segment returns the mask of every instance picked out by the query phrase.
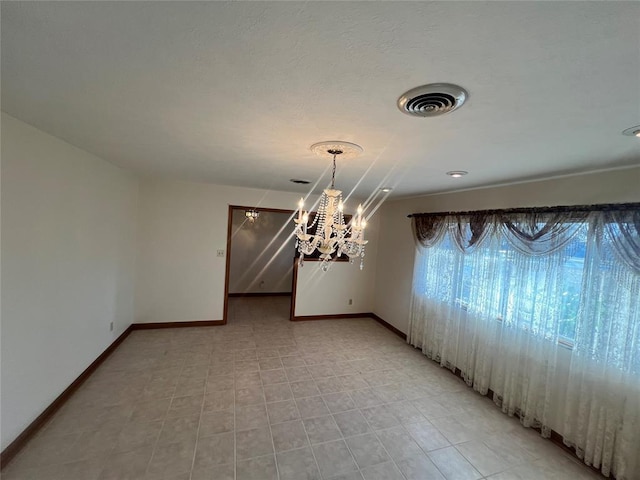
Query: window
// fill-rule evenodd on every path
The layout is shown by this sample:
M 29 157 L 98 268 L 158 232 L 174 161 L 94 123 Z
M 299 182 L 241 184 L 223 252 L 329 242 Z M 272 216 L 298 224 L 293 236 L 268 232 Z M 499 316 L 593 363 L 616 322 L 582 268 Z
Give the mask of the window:
M 585 273 L 585 256 L 588 225 L 583 224 L 552 265 L 537 256 L 531 259 L 518 252 L 504 239 L 485 248 L 480 248 L 470 254 L 462 254 L 454 243 L 450 235 L 446 235 L 440 244 L 427 252 L 434 257 L 430 264 L 438 271 L 441 278 L 449 278 L 449 282 L 426 283 L 425 294 L 434 296 L 442 301 L 450 301 L 461 309 L 484 316 L 488 316 L 535 333 L 541 333 L 550 338 L 557 337 L 566 344 L 571 345 L 574 339 L 582 284 Z M 552 321 L 544 315 L 557 317 L 557 321 Z
M 634 306 L 638 301 L 636 257 L 638 213 L 615 217 L 608 212 L 593 213 L 578 219 L 571 214 L 564 218 L 549 215 L 536 217 L 534 223 L 525 217 L 487 221 L 479 228 L 472 218 L 452 216 L 439 224 L 431 221 L 424 230 L 434 241 L 421 253 L 425 258 L 422 266 L 424 279 L 414 283 L 426 298 L 454 307 L 478 318 L 500 322 L 508 328 L 517 328 L 570 347 L 575 346 L 577 332 L 581 324 L 583 330 L 608 331 L 607 322 L 634 317 Z M 597 347 L 589 346 L 595 357 Z M 605 340 L 594 339 L 594 345 Z
M 422 214 L 414 217 L 414 230 L 420 246 L 416 259 L 408 336 L 408 341 L 444 367 L 459 371 L 466 382 L 480 393 L 494 392 L 494 399 L 506 414 L 517 414 L 524 426 L 540 427 L 543 435 L 550 435 L 550 422 L 562 412 L 565 442 L 584 452 L 585 460 L 593 463 L 601 458 L 597 446 L 602 446 L 613 463 L 603 467 L 604 474 L 635 471 L 640 432 L 636 424 L 640 416 L 640 301 L 640 203 L 583 208 L 524 209 L 456 214 Z

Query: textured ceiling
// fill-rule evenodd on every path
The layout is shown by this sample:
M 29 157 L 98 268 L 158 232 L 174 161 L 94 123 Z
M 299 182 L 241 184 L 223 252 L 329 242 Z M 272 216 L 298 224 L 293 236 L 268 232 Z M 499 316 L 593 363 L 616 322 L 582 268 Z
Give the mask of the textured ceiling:
M 640 140 L 620 135 L 623 129 L 640 124 L 640 2 L 518 2 L 2 2 L 2 108 L 5 112 L 116 164 L 149 175 L 280 190 L 305 191 L 305 187 L 288 182 L 291 177 L 326 182 L 327 162 L 314 157 L 308 146 L 318 141 L 338 139 L 360 143 L 366 151 L 360 158 L 339 164 L 337 186 L 362 196 L 381 185 L 394 186 L 393 195 L 410 195 L 631 165 L 640 163 Z M 396 100 L 405 90 L 430 82 L 455 82 L 469 91 L 469 101 L 457 111 L 439 118 L 412 118 L 397 111 Z M 469 170 L 467 177 L 455 180 L 444 175 L 447 170 Z

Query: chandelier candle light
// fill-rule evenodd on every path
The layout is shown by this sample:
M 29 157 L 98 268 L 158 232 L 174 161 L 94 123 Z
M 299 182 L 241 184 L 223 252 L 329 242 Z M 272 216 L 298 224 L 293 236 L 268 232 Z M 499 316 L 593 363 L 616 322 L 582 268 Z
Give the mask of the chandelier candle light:
M 245 216 L 250 223 L 254 223 L 257 218 L 259 217 L 259 212 L 255 210 L 251 209 L 252 210 L 246 210 L 245 212 Z
M 360 257 L 360 270 L 364 264 L 365 246 L 368 242 L 364 237 L 364 231 L 367 223 L 363 216 L 363 208 L 359 204 L 355 218 L 347 225 L 344 219 L 344 205 L 341 191 L 335 188 L 336 156 L 341 155 L 345 158 L 354 157 L 362 152 L 362 147 L 351 143 L 330 141 L 312 145 L 311 150 L 321 156 L 331 156 L 333 161 L 332 179 L 330 188 L 325 189 L 320 200 L 318 211 L 309 226 L 309 213 L 304 210 L 304 201 L 301 197 L 298 207 L 298 217 L 294 220 L 295 224 L 294 233 L 296 237 L 296 247 L 300 254 L 299 266 L 303 266 L 304 256 L 312 254 L 317 249 L 320 254 L 323 270 L 327 271 L 334 252 L 339 257 L 346 254 L 352 264 L 355 258 Z M 316 227 L 315 234 L 309 234 L 307 229 Z

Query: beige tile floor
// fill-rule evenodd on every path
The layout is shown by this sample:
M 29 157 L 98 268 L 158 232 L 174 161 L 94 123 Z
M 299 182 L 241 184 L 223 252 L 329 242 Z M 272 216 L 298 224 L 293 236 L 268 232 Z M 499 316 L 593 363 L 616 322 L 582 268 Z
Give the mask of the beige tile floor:
M 123 343 L 3 472 L 3 479 L 100 480 L 314 480 L 428 480 L 595 479 L 600 478 L 550 442 L 501 413 L 490 400 L 476 394 L 448 371 L 444 370 L 370 319 L 320 321 L 288 323 L 288 298 L 231 299 L 230 323 L 222 327 L 135 331 Z

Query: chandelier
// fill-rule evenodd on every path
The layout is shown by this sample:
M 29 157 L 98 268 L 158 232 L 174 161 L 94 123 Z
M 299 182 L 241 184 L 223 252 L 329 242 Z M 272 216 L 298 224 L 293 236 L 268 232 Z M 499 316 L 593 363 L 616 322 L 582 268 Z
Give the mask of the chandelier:
M 294 233 L 296 238 L 296 248 L 300 254 L 299 265 L 303 265 L 305 255 L 312 255 L 317 250 L 322 263 L 322 270 L 327 271 L 334 254 L 338 257 L 346 254 L 352 264 L 356 258 L 360 258 L 360 270 L 364 266 L 365 246 L 368 242 L 364 237 L 364 231 L 367 223 L 363 216 L 363 207 L 359 205 L 356 214 L 349 223 L 345 223 L 344 204 L 341 191 L 335 188 L 336 157 L 341 156 L 345 158 L 352 158 L 362 152 L 362 147 L 346 142 L 322 142 L 312 145 L 311 150 L 318 155 L 331 157 L 333 162 L 331 184 L 330 188 L 324 190 L 320 200 L 318 210 L 309 225 L 310 213 L 304 210 L 304 201 L 301 197 L 298 207 L 298 215 L 295 221 Z
M 245 211 L 245 216 L 250 223 L 254 223 L 255 221 L 259 216 L 259 212 L 253 209 L 251 209 Z

